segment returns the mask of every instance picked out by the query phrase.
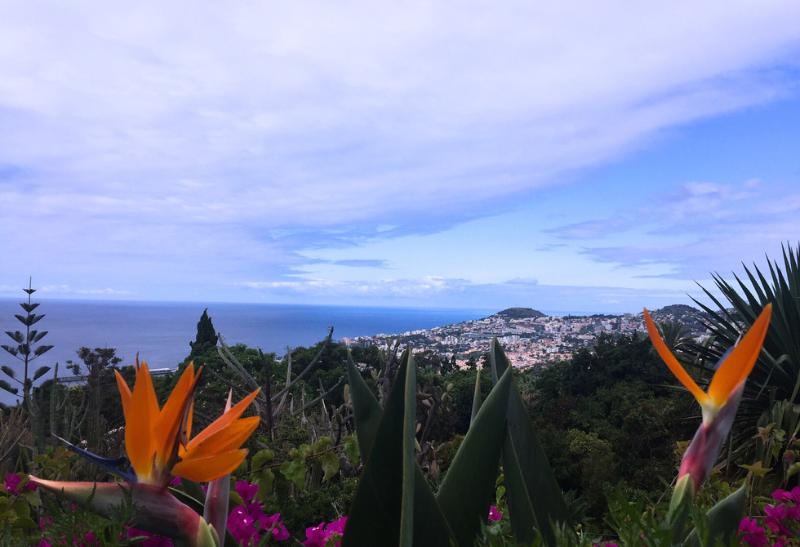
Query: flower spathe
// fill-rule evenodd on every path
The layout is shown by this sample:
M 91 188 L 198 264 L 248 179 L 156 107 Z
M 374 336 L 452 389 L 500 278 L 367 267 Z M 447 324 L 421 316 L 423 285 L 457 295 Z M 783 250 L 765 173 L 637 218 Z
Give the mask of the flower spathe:
M 191 440 L 192 416 L 192 399 L 201 371 L 195 372 L 193 362 L 187 366 L 163 407 L 159 408 L 147 363 L 137 363 L 134 387 L 132 391 L 119 373 L 115 371 L 126 423 L 125 436 L 126 451 L 137 481 L 146 484 L 166 485 L 175 476 L 197 482 L 207 482 L 228 474 L 239 466 L 247 454 L 247 450 L 240 447 L 254 431 L 260 420 L 257 416 L 245 418 L 240 417 L 258 394 L 258 389 L 231 408 Z
M 647 330 L 656 351 L 676 378 L 695 398 L 701 407 L 703 420 L 682 458 L 676 490 L 687 488 L 686 477 L 691 479 L 691 485 L 695 491 L 710 473 L 733 423 L 743 391 L 745 382 L 752 371 L 760 353 L 770 322 L 772 306 L 767 304 L 744 336 L 720 359 L 707 391 L 703 391 L 681 365 L 662 339 L 652 318 L 646 308 L 643 314 Z

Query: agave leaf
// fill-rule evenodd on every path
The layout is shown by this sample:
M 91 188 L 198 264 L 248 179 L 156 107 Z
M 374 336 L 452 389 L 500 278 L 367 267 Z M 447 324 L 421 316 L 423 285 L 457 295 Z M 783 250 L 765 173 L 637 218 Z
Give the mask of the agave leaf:
M 555 538 L 552 523 L 567 523 L 569 519 L 568 510 L 561 491 L 543 448 L 531 424 L 518 390 L 513 382 L 509 392 L 507 413 L 508 427 L 503 449 L 503 467 L 505 472 L 512 531 L 518 541 L 529 543 L 535 539 L 535 528 L 539 529 L 547 545 L 555 545 Z M 507 358 L 498 341 L 493 339 L 489 357 L 494 382 L 498 382 L 507 369 L 511 368 Z
M 496 481 L 499 459 L 505 434 L 505 421 L 511 378 L 511 371 L 507 370 L 492 390 L 478 412 L 455 456 L 442 483 L 436 499 L 455 533 L 458 545 L 465 547 L 473 545 L 481 523 L 486 517 L 493 494 Z
M 405 379 L 403 403 L 404 407 L 402 433 L 402 477 L 403 481 L 400 522 L 400 537 L 399 546 L 404 547 L 413 547 L 414 522 L 415 470 L 416 464 L 415 455 L 416 439 L 415 435 L 416 429 L 416 367 L 411 352 L 407 350 L 405 372 Z
M 372 393 L 352 360 L 352 355 L 348 352 L 347 372 L 351 398 L 355 417 L 358 442 L 362 462 L 366 464 L 381 418 L 381 409 L 377 400 Z
M 474 387 L 472 407 L 471 410 L 470 427 L 474 421 L 479 409 L 481 405 L 481 371 L 480 369 L 476 371 L 476 378 Z
M 707 512 L 707 537 L 701 545 L 728 545 L 737 533 L 739 524 L 745 515 L 747 491 L 746 484 L 721 500 Z M 701 543 L 698 537 L 696 528 L 690 533 L 683 545 L 689 547 L 700 547 Z
M 363 454 L 367 454 L 365 466 L 350 512 L 343 542 L 343 546 L 370 547 L 377 545 L 401 545 L 401 512 L 404 504 L 409 502 L 409 494 L 404 497 L 403 492 L 413 489 L 413 545 L 443 547 L 451 545 L 452 533 L 424 477 L 415 463 L 414 467 L 413 484 L 408 476 L 403 477 L 404 463 L 404 452 L 414 440 L 406 441 L 407 433 L 404 423 L 406 416 L 406 386 L 410 356 L 407 352 L 403 357 L 382 416 L 376 399 L 369 390 L 357 370 L 349 362 L 348 367 L 359 445 Z M 415 413 L 415 405 L 409 409 L 409 417 Z M 372 422 L 378 415 L 377 428 Z M 413 393 L 414 386 L 408 386 Z M 405 535 L 403 541 L 409 541 Z

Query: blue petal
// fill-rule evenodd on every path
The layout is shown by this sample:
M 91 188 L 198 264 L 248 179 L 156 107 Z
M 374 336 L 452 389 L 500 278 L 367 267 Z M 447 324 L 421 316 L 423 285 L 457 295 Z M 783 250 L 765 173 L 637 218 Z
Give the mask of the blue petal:
M 79 447 L 56 435 L 52 435 L 65 445 L 70 450 L 112 474 L 121 478 L 130 483 L 136 483 L 136 477 L 128 462 L 127 458 L 122 457 L 114 459 L 100 456 Z

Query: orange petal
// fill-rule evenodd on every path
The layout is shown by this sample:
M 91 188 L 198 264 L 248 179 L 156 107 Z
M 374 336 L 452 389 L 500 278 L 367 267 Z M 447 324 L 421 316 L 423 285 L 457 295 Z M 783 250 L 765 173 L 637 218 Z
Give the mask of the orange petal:
M 711 399 L 717 406 L 722 406 L 740 383 L 746 380 L 755 365 L 761 350 L 770 323 L 772 307 L 769 303 L 764 309 L 748 331 L 718 368 L 712 379 L 708 392 Z
M 215 433 L 194 446 L 186 452 L 186 458 L 197 458 L 213 454 L 223 453 L 231 449 L 240 448 L 245 441 L 250 437 L 259 424 L 260 420 L 258 416 L 249 417 L 237 420 L 232 424 L 226 428 Z
M 702 407 L 705 404 L 709 401 L 709 396 L 701 389 L 690 375 L 685 370 L 668 348 L 664 342 L 654 322 L 647 309 L 644 309 L 643 315 L 649 336 L 656 350 L 659 355 L 676 378 L 695 398 Z
M 241 463 L 244 459 L 248 451 L 245 449 L 234 449 L 223 453 L 197 458 L 188 458 L 177 463 L 172 470 L 172 474 L 194 482 L 207 482 L 218 478 L 228 474 L 235 470 Z
M 229 426 L 241 416 L 259 393 L 261 389 L 258 389 L 251 393 L 213 422 L 188 443 L 186 451 L 190 451 L 203 441 L 223 429 Z
M 144 370 L 144 374 L 141 376 L 141 380 L 144 385 L 147 403 L 149 407 L 154 421 L 160 412 L 157 398 L 147 362 L 142 361 L 137 370 L 136 381 L 136 385 L 138 385 L 140 381 L 140 376 L 138 373 L 140 370 Z
M 129 387 L 119 371 L 114 371 L 123 409 L 123 414 L 127 423 L 129 412 L 130 403 L 132 395 Z
M 179 440 L 179 435 L 187 410 L 187 406 L 190 402 L 199 376 L 194 374 L 194 367 L 191 362 L 186 368 L 176 384 L 159 415 L 155 430 L 155 448 L 158 460 L 162 464 L 166 464 L 175 454 L 176 445 Z
M 137 477 L 144 478 L 150 477 L 153 465 L 154 445 L 152 437 L 158 411 L 157 402 L 153 410 L 155 396 L 152 383 L 146 362 L 136 370 L 136 379 L 129 406 L 129 417 L 126 421 L 125 440 L 128 457 Z

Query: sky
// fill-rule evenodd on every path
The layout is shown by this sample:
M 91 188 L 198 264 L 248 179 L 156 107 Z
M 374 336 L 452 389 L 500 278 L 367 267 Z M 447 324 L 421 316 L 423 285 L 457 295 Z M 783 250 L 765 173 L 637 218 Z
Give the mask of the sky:
M 18 297 L 29 276 L 45 298 L 254 302 L 493 309 L 516 305 L 555 311 L 625 311 L 691 301 L 714 272 L 741 271 L 741 265 L 779 257 L 782 243 L 798 244 L 800 224 L 800 3 L 795 1 L 659 2 L 358 2 L 27 2 L 10 0 L 0 8 L 0 297 Z

